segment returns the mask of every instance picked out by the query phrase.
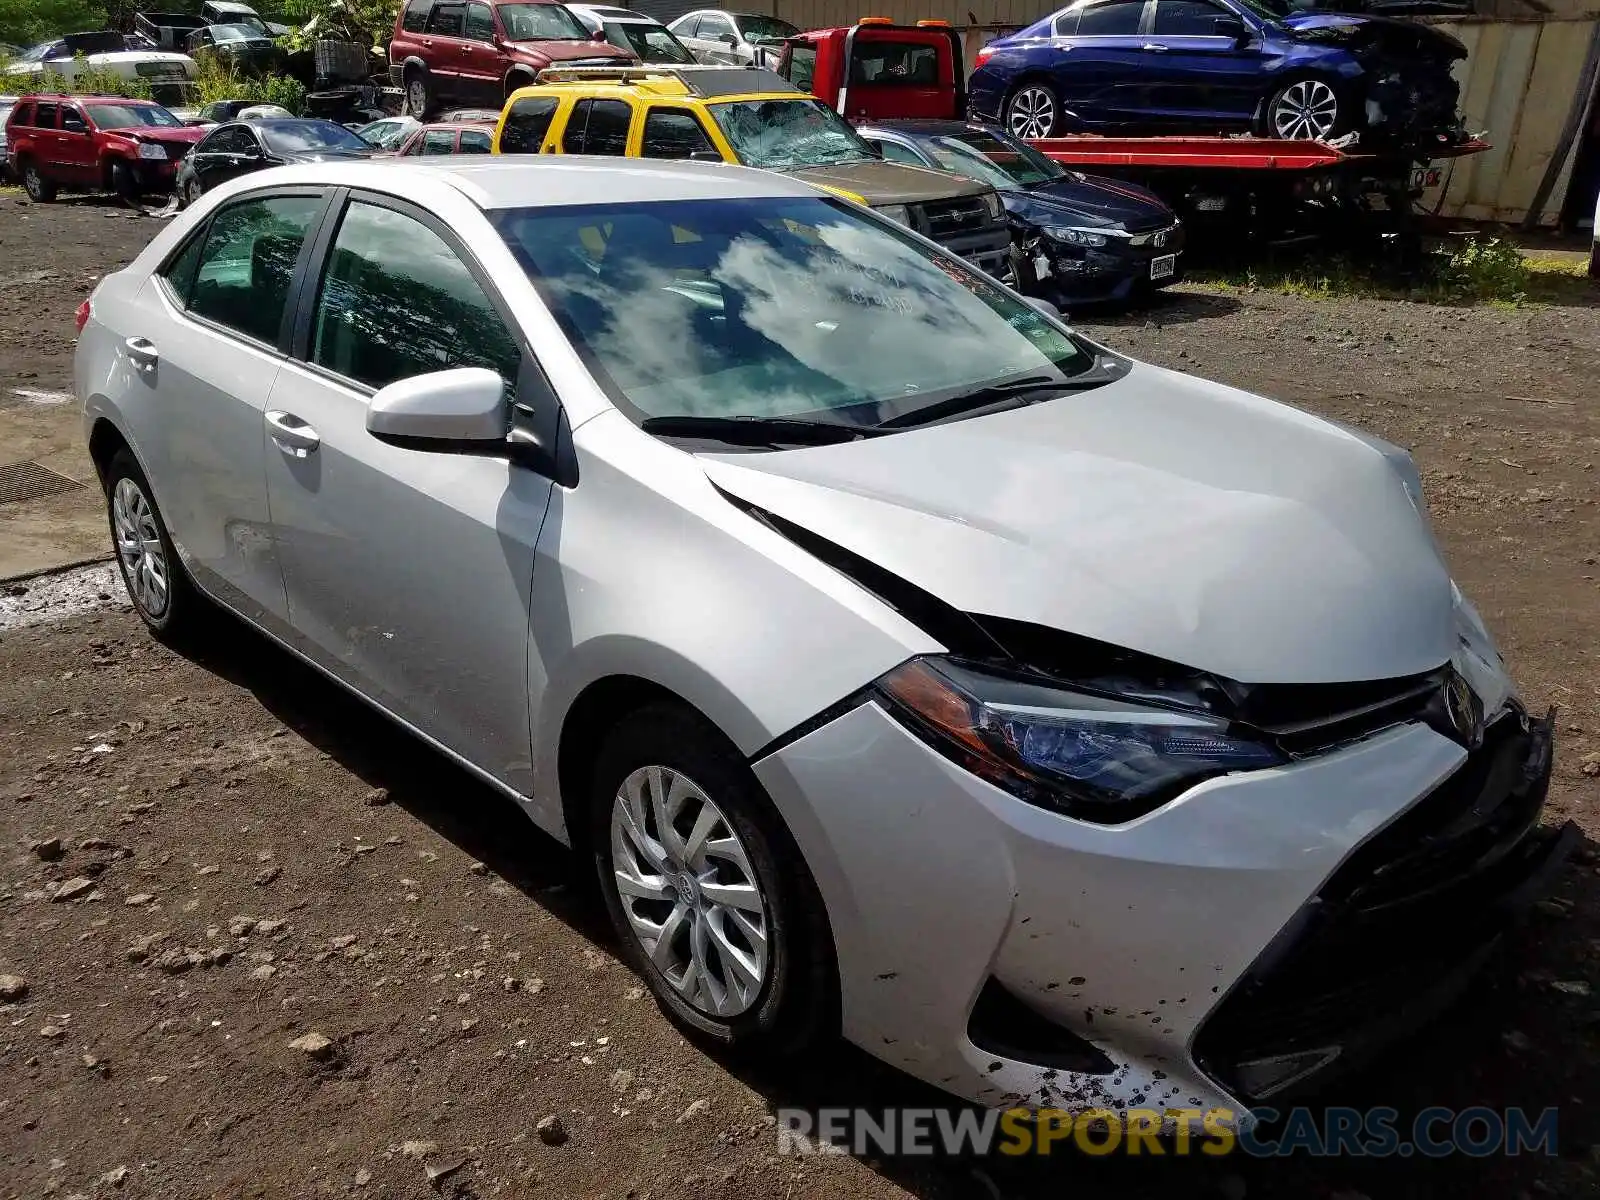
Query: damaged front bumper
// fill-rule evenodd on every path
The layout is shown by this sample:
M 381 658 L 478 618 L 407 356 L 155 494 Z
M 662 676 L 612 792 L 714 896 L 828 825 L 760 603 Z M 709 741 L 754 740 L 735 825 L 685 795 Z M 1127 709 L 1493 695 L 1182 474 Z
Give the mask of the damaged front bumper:
M 1067 244 L 1038 229 L 1018 228 L 1013 235 L 1017 253 L 1030 268 L 1021 274 L 1029 290 L 1063 304 L 1122 303 L 1134 299 L 1138 294 L 1168 286 L 1183 279 L 1184 228 L 1180 223 L 1156 230 L 1148 230 L 1124 237 L 1109 237 L 1103 248 Z
M 948 762 L 868 701 L 755 764 L 755 771 L 793 830 L 825 900 L 838 954 L 845 1036 L 885 1061 L 969 1101 L 998 1106 L 1228 1109 L 1244 1124 L 1250 1104 L 1355 1064 L 1405 1031 L 1389 1018 L 1449 996 L 1404 989 L 1388 972 L 1406 970 L 1420 989 L 1447 965 L 1464 980 L 1570 848 L 1572 833 L 1551 834 L 1536 823 L 1549 773 L 1549 723 L 1499 721 L 1481 750 L 1471 752 L 1424 724 L 1408 722 L 1290 766 L 1209 779 L 1155 812 L 1118 826 L 1096 826 L 1029 806 Z

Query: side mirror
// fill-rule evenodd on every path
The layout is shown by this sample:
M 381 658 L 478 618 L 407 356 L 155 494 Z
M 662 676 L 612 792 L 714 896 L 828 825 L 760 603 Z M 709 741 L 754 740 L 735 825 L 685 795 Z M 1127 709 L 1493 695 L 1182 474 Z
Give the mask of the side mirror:
M 597 29 L 590 34 L 589 41 L 597 43 L 607 43 L 608 39 L 603 29 Z
M 720 40 L 729 47 L 735 47 L 738 43 L 738 38 L 733 33 L 727 33 L 722 35 Z
M 1213 23 L 1213 36 L 1232 38 L 1237 44 L 1247 40 L 1249 33 L 1243 22 L 1234 17 L 1225 16 L 1214 18 Z
M 434 372 L 398 381 L 379 390 L 370 400 L 365 424 L 370 434 L 382 440 L 421 449 L 489 451 L 506 447 L 508 424 L 505 383 L 498 373 L 481 367 L 465 367 Z
M 1036 311 L 1048 318 L 1061 322 L 1066 319 L 1060 308 L 1050 301 L 1039 297 L 1024 297 L 1026 303 Z

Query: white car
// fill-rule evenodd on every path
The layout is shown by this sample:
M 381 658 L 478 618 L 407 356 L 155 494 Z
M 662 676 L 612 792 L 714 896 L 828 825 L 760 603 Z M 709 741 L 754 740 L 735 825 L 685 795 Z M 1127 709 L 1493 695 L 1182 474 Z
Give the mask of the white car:
M 566 4 L 566 8 L 592 33 L 603 33 L 611 44 L 636 54 L 642 63 L 669 63 L 686 64 L 698 61 L 686 46 L 660 22 L 644 14 L 620 7 L 589 4 Z
M 970 1101 L 1003 1106 L 1249 1110 L 1397 1046 L 1467 982 L 1580 837 L 1538 821 L 1551 771 L 1551 719 L 1526 712 L 1476 611 L 1451 582 L 1408 454 L 1368 435 L 1251 394 L 1132 360 L 1087 340 L 941 247 L 878 214 L 782 174 L 692 161 L 535 156 L 302 164 L 235 178 L 177 217 L 82 306 L 75 379 L 124 577 L 140 617 L 161 636 L 180 637 L 209 601 L 224 605 L 507 794 L 534 822 L 590 859 L 626 958 L 682 1028 L 713 1044 L 796 1051 L 837 1030 L 875 1056 Z
M 668 27 L 691 51 L 699 61 L 709 64 L 748 65 L 771 68 L 776 66 L 784 40 L 800 32 L 797 26 L 772 16 L 711 9 L 693 11 L 672 21 Z
M 188 55 L 152 49 L 128 49 L 124 36 L 114 32 L 72 34 L 29 49 L 8 65 L 0 78 L 11 90 L 35 90 L 28 81 L 53 73 L 71 81 L 84 66 L 111 72 L 124 79 L 143 81 L 150 86 L 157 102 L 178 102 L 198 75 L 197 63 Z

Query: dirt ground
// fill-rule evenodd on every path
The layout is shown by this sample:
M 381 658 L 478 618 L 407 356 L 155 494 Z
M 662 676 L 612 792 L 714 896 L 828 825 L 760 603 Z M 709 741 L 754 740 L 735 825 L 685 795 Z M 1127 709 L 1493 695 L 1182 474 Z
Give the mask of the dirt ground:
M 1503 647 L 1531 705 L 1559 707 L 1559 747 L 1549 820 L 1575 819 L 1591 838 L 1522 939 L 1459 1009 L 1388 1063 L 1329 1098 L 1361 1104 L 1560 1107 L 1559 1157 L 1417 1160 L 1087 1159 L 964 1162 L 777 1156 L 770 1114 L 776 1106 L 933 1104 L 938 1098 L 843 1045 L 798 1065 L 723 1064 L 680 1039 L 613 955 L 610 936 L 567 856 L 502 801 L 258 638 L 232 625 L 187 657 L 152 642 L 119 606 L 0 633 L 0 972 L 26 979 L 26 995 L 0 1007 L 0 1196 L 743 1197 L 1270 1197 L 1352 1200 L 1453 1194 L 1478 1199 L 1596 1194 L 1600 1157 L 1600 706 L 1600 491 L 1600 307 L 1473 310 L 1184 289 L 1146 312 L 1084 326 L 1133 355 L 1288 400 L 1415 448 L 1448 559 Z M 11 388 L 70 388 L 71 313 L 92 277 L 131 257 L 156 225 L 86 205 L 36 207 L 0 200 L 0 419 L 20 408 Z M 570 1138 L 546 1146 L 534 1126 L 553 1113 Z M 311 1053 L 290 1044 L 313 1033 L 331 1043 Z

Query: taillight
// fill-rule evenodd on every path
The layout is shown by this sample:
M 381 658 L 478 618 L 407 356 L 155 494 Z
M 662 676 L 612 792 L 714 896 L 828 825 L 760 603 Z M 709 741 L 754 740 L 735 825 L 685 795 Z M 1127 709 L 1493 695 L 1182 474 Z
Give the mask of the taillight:
M 975 60 L 975 66 L 982 66 L 996 52 L 992 46 L 984 46 L 978 51 Z
M 75 311 L 76 332 L 81 334 L 92 313 L 91 299 L 85 298 Z

